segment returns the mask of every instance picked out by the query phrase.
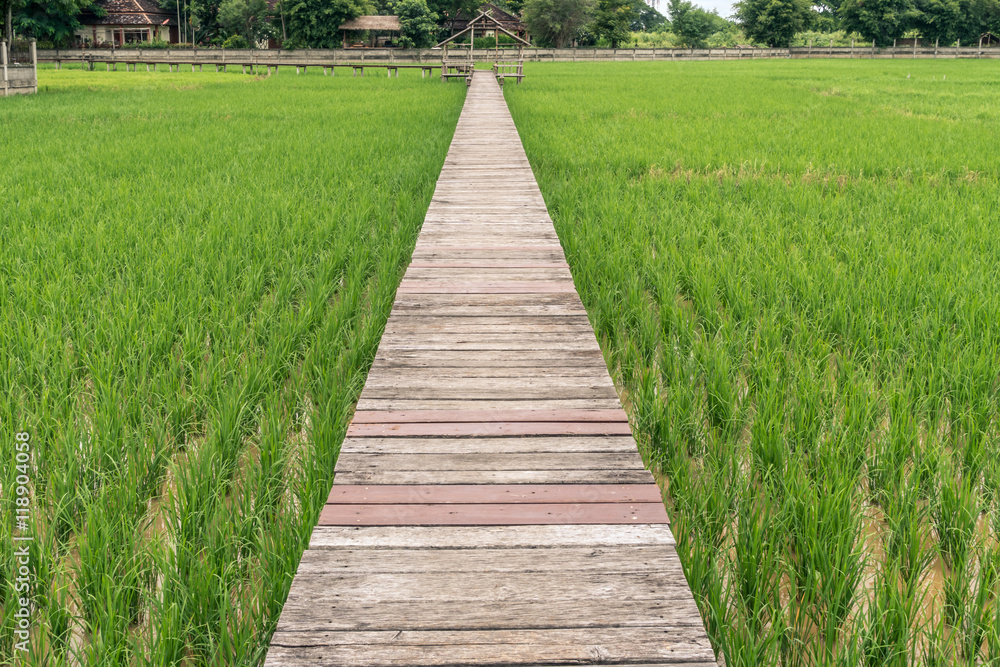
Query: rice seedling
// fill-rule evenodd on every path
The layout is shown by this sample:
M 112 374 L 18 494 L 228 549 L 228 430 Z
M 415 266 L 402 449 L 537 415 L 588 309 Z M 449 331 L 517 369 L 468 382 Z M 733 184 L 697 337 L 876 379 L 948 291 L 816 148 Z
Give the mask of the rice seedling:
M 404 74 L 398 79 L 324 77 L 318 73 L 254 77 L 235 75 L 57 71 L 42 68 L 40 95 L 0 103 L 0 142 L 6 159 L 0 174 L 0 281 L 3 285 L 0 340 L 0 499 L 0 663 L 15 657 L 14 528 L 15 430 L 31 433 L 32 625 L 27 665 L 73 665 L 260 664 L 301 554 L 332 481 L 333 463 L 421 223 L 461 107 L 464 90 Z
M 1000 523 L 997 518 L 1000 334 L 1000 243 L 994 229 L 1000 217 L 1000 156 L 981 148 L 1000 126 L 1000 75 L 987 64 L 972 62 L 789 62 L 530 64 L 524 84 L 504 90 L 592 322 L 650 463 L 663 480 L 679 553 L 717 651 L 730 664 L 973 664 L 995 659 L 999 586 L 991 565 Z

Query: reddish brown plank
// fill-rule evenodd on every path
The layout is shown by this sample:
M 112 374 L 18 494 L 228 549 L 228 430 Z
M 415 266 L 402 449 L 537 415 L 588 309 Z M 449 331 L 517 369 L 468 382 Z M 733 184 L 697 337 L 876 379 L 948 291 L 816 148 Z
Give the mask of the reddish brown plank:
M 484 260 L 473 262 L 413 262 L 408 266 L 411 268 L 501 268 L 505 269 L 510 268 L 568 268 L 568 264 L 564 262 L 545 262 L 527 263 L 511 261 L 507 262 L 504 261 L 494 262 Z
M 654 484 L 539 484 L 505 485 L 476 484 L 466 485 L 335 485 L 329 494 L 328 504 L 455 504 L 514 504 L 527 503 L 542 504 L 577 503 L 662 503 L 660 488 Z
M 371 526 L 497 525 L 598 524 L 669 524 L 663 502 L 650 503 L 577 503 L 538 504 L 524 503 L 485 504 L 423 504 L 369 505 L 339 504 L 324 506 L 318 525 L 333 526 L 360 525 Z
M 480 436 L 503 435 L 544 435 L 577 434 L 630 435 L 631 431 L 627 422 L 478 422 L 473 423 L 417 423 L 395 424 L 352 424 L 348 429 L 347 436 L 352 437 L 423 436 Z
M 356 411 L 353 420 L 353 424 L 404 423 L 504 422 L 627 422 L 627 416 L 622 409 L 606 410 L 597 409 L 523 410 L 456 410 L 370 411 L 366 410 Z

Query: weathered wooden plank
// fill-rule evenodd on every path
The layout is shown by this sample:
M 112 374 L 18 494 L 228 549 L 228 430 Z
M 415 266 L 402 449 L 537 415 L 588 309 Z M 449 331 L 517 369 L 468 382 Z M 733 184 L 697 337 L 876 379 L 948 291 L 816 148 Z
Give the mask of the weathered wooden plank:
M 505 438 L 439 438 L 435 437 L 415 438 L 394 437 L 390 438 L 346 438 L 341 447 L 341 455 L 352 453 L 395 453 L 482 454 L 559 453 L 565 456 L 585 452 L 615 452 L 633 454 L 636 450 L 636 443 L 631 436 L 555 436 Z
M 482 665 L 595 664 L 621 664 L 623 660 L 668 662 L 713 661 L 714 656 L 706 639 L 688 626 L 665 628 L 609 628 L 485 631 L 381 631 L 283 633 L 277 637 L 276 646 L 304 652 L 304 655 L 334 664 L 371 665 L 411 665 L 426 658 L 428 652 L 433 652 L 435 663 L 443 665 Z
M 433 504 L 408 503 L 404 504 L 327 504 L 322 511 L 317 525 L 346 526 L 357 525 L 380 526 L 435 526 L 452 525 L 475 526 L 505 525 L 587 524 L 669 523 L 662 501 L 658 500 L 654 503 L 521 503 Z
M 680 562 L 670 548 L 655 546 L 576 547 L 544 547 L 493 549 L 484 548 L 470 549 L 357 549 L 353 548 L 309 549 L 304 552 L 297 573 L 315 575 L 345 573 L 466 572 L 470 573 L 511 572 L 544 572 L 613 571 L 623 573 L 656 571 L 678 577 L 684 576 Z
M 627 423 L 617 422 L 481 422 L 476 423 L 402 424 L 352 424 L 348 429 L 348 436 L 354 437 L 423 436 L 460 437 L 511 435 L 512 436 L 530 435 L 589 434 L 614 435 L 629 435 L 631 431 Z
M 336 468 L 337 472 L 372 470 L 408 470 L 412 471 L 511 470 L 534 471 L 557 470 L 619 470 L 642 469 L 644 464 L 636 451 L 625 453 L 614 452 L 604 453 L 576 453 L 571 456 L 559 453 L 451 454 L 433 454 L 415 453 L 394 454 L 356 453 L 338 460 Z M 354 433 L 349 436 L 359 438 Z
M 405 411 L 355 411 L 352 423 L 356 424 L 375 423 L 403 423 L 426 422 L 438 423 L 445 422 L 540 422 L 544 421 L 559 422 L 612 422 L 616 421 L 627 422 L 627 417 L 623 410 L 427 410 Z
M 611 485 L 426 485 L 351 487 L 334 486 L 327 500 L 327 504 L 396 504 L 409 503 L 462 504 L 479 503 L 483 504 L 554 503 L 662 503 L 659 487 L 655 485 Z
M 657 626 L 701 628 L 702 622 L 694 603 L 686 604 L 681 591 L 677 591 L 675 596 L 656 600 L 642 599 L 619 599 L 611 597 L 577 597 L 570 599 L 559 597 L 532 602 L 508 600 L 500 604 L 483 601 L 467 602 L 461 596 L 450 602 L 395 601 L 387 600 L 366 603 L 347 600 L 318 603 L 312 598 L 313 590 L 305 588 L 299 589 L 294 582 L 278 625 L 278 632 L 371 629 L 411 630 L 466 629 L 577 628 Z
M 311 537 L 309 549 L 352 548 L 384 549 L 407 548 L 436 549 L 474 549 L 487 548 L 502 549 L 525 548 L 651 546 L 673 546 L 674 539 L 668 525 L 663 524 L 645 525 L 580 526 L 576 525 L 465 527 L 315 527 Z
M 647 469 L 576 469 L 520 470 L 473 469 L 463 470 L 406 470 L 384 469 L 338 470 L 335 480 L 335 484 L 418 484 L 422 483 L 445 484 L 546 484 L 617 483 L 654 483 L 653 477 Z
M 498 400 L 494 398 L 473 400 L 461 398 L 446 399 L 372 398 L 362 396 L 357 407 L 366 410 L 386 410 L 476 408 L 521 409 L 547 408 L 552 409 L 612 409 L 621 406 L 617 398 L 609 398 L 529 399 Z

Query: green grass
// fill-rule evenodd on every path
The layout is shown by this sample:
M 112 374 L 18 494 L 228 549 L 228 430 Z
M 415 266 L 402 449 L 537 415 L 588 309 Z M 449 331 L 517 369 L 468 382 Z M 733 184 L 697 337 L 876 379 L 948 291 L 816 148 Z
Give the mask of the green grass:
M 661 474 L 683 565 L 717 651 L 729 666 L 764 664 L 944 664 L 1000 661 L 1000 608 L 996 575 L 1000 562 L 1000 428 L 998 424 L 1000 345 L 1000 154 L 991 146 L 1000 134 L 1000 72 L 990 62 L 952 61 L 778 61 L 735 63 L 528 64 L 523 85 L 505 87 L 505 94 L 572 267 L 574 278 L 650 462 Z
M 41 69 L 39 95 L 0 100 L 1 198 L 0 307 L 0 484 L 4 490 L 0 534 L 0 663 L 11 661 L 14 637 L 13 483 L 17 477 L 14 432 L 31 433 L 33 614 L 30 665 L 255 664 L 262 659 L 298 562 L 332 481 L 333 462 L 425 212 L 461 107 L 465 89 L 405 72 L 397 79 L 280 75 L 268 78 L 229 74 L 107 73 Z

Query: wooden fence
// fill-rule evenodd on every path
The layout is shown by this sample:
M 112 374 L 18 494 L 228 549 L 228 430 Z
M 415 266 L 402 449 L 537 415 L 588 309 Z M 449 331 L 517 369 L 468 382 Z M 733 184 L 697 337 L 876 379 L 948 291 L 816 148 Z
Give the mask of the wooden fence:
M 773 48 L 655 49 L 651 48 L 599 49 L 592 48 L 556 49 L 527 48 L 521 51 L 523 59 L 530 62 L 653 61 L 672 60 L 738 60 L 784 58 L 877 58 L 884 59 L 983 58 L 1000 59 L 1000 47 L 958 46 L 913 46 L 880 48 L 858 44 L 853 47 L 820 46 Z M 45 62 L 68 63 L 93 61 L 104 62 L 139 62 L 223 64 L 293 65 L 310 65 L 367 63 L 373 65 L 389 63 L 409 64 L 440 63 L 444 54 L 440 49 L 304 49 L 295 50 L 169 49 L 71 49 L 67 50 L 38 50 L 38 60 Z M 493 49 L 477 49 L 471 54 L 476 61 L 487 62 L 497 59 L 515 59 L 518 49 Z M 469 49 L 452 48 L 447 51 L 448 61 L 469 60 Z

